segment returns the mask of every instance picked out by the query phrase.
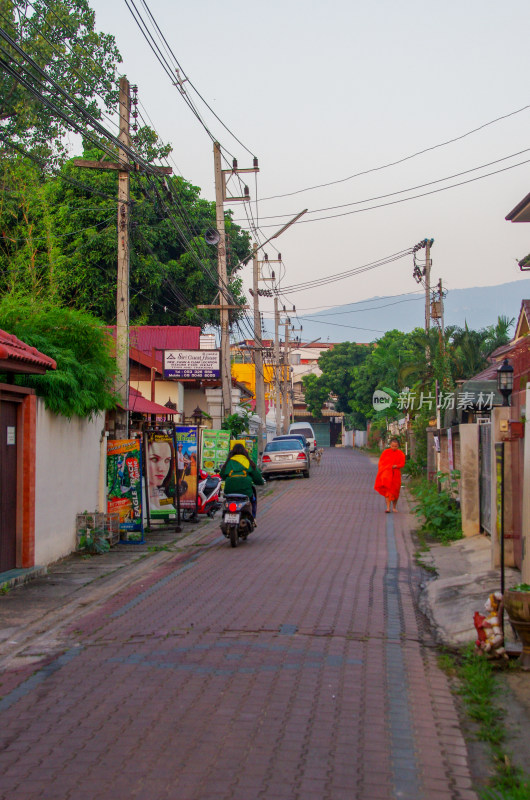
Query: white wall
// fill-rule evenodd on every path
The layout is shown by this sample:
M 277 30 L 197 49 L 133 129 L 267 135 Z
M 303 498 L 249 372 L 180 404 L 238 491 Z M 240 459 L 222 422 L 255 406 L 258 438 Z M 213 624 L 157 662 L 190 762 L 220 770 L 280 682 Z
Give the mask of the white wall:
M 46 411 L 43 400 L 39 399 L 37 406 L 36 435 L 35 520 L 35 564 L 46 565 L 72 552 L 75 548 L 75 530 L 76 514 L 106 509 L 98 509 L 98 494 L 100 470 L 100 444 L 104 426 L 104 415 L 100 414 L 91 420 L 76 418 L 69 420 Z

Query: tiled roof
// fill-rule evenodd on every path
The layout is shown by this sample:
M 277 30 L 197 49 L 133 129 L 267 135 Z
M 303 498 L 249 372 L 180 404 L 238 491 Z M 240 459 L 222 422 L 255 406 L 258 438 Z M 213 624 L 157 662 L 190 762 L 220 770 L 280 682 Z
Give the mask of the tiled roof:
M 131 326 L 129 330 L 129 337 L 130 345 L 150 356 L 154 347 L 158 350 L 170 349 L 199 350 L 199 339 L 202 328 L 194 326 Z M 116 326 L 109 326 L 114 338 L 116 334 Z
M 55 360 L 37 350 L 37 349 L 26 344 L 15 336 L 0 329 L 0 368 L 4 371 L 14 371 L 22 374 L 26 365 L 28 374 L 37 372 L 42 373 L 49 369 L 56 369 L 56 364 Z

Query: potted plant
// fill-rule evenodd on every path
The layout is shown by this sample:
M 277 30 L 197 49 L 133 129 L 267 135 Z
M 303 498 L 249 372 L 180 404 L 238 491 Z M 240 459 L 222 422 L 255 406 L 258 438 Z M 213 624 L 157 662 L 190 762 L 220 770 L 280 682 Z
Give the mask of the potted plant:
M 511 588 L 505 590 L 504 597 L 504 606 L 510 622 L 521 640 L 523 647 L 520 659 L 520 662 L 523 669 L 530 670 L 530 584 L 525 583 L 521 583 Z

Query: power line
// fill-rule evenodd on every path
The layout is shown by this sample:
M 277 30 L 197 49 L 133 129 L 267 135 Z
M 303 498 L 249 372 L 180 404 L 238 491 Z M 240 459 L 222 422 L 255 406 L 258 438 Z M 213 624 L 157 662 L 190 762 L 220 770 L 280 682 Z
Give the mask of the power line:
M 364 208 L 327 216 L 314 218 L 307 220 L 303 219 L 295 223 L 295 225 L 312 223 L 318 221 L 333 219 L 360 213 L 401 203 L 438 193 L 474 182 L 502 173 L 526 164 L 530 163 L 530 158 L 516 164 L 479 176 L 444 187 L 397 200 L 378 204 Z M 265 225 L 261 227 L 265 228 L 276 227 L 277 224 Z
M 461 140 L 481 130 L 498 122 L 520 113 L 530 108 L 530 104 L 496 118 L 460 135 L 432 146 L 430 146 L 394 161 L 372 168 L 354 174 L 344 178 L 308 187 L 295 191 L 262 198 L 259 200 L 266 201 L 291 196 L 305 192 L 345 182 L 364 175 L 391 167 L 412 159 L 418 156 Z

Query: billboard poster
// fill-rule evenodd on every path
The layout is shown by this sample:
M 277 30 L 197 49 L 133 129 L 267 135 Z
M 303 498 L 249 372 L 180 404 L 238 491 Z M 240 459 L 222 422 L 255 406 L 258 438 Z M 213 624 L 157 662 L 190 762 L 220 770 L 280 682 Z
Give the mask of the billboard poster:
M 230 447 L 230 431 L 218 430 L 202 429 L 202 436 L 201 461 L 201 468 L 208 473 L 218 472 L 226 460 Z
M 245 447 L 254 463 L 257 464 L 258 460 L 258 439 L 257 435 L 252 435 L 249 434 L 240 436 L 238 439 L 232 439 L 230 442 L 230 450 L 237 443 L 241 443 Z
M 197 505 L 197 456 L 198 444 L 197 440 L 198 428 L 195 426 L 180 426 L 176 425 L 174 430 L 177 450 L 176 458 L 179 482 L 180 496 L 180 507 L 183 509 L 195 509 Z
M 220 378 L 220 356 L 219 351 L 215 350 L 194 351 L 186 350 L 164 350 L 164 377 L 181 379 L 186 378 L 198 379 L 215 378 Z
M 176 463 L 172 432 L 160 431 L 146 433 L 146 458 L 147 488 L 149 504 L 149 515 L 150 519 L 168 520 L 177 518 L 177 510 L 174 503 L 176 492 Z
M 107 513 L 119 513 L 120 529 L 123 539 L 130 540 L 143 537 L 134 536 L 132 532 L 143 532 L 142 517 L 141 445 L 138 439 L 107 440 Z

